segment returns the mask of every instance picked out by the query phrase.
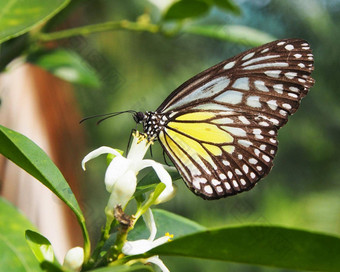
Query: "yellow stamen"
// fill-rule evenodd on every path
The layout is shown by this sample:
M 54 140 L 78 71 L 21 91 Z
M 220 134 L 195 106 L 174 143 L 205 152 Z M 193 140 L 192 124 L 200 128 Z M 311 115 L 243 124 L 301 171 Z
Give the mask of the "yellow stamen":
M 172 238 L 173 240 L 174 236 L 174 235 L 169 233 L 168 231 L 166 234 L 165 232 L 165 236 L 169 237 L 168 241 L 171 241 Z

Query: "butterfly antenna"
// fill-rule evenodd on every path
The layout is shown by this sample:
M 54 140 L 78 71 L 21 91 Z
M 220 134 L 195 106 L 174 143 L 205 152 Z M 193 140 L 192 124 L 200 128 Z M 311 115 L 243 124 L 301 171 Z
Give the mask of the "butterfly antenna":
M 103 114 L 95 115 L 84 118 L 82 120 L 81 119 L 79 123 L 81 123 L 87 120 L 96 118 L 103 117 L 103 118 L 96 122 L 97 126 L 99 124 L 103 121 L 112 117 L 125 113 L 130 113 L 135 115 L 137 112 L 133 110 L 127 110 L 125 111 L 118 112 Z

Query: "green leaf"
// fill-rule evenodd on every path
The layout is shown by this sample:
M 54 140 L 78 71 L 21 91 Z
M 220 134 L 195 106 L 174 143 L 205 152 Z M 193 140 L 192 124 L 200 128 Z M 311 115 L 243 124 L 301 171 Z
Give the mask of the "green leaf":
M 53 249 L 51 244 L 49 240 L 42 235 L 36 232 L 29 230 L 28 229 L 25 233 L 26 240 L 28 243 L 33 253 L 39 262 L 40 263 L 41 263 L 46 260 L 50 262 L 52 262 L 56 261 Z
M 38 262 L 34 256 L 25 240 L 24 235 L 25 230 L 29 228 L 34 230 L 34 226 L 20 213 L 13 206 L 3 199 L 1 197 L 0 200 L 0 271 L 12 272 L 31 271 L 42 271 L 39 266 Z
M 0 43 L 23 34 L 29 31 L 33 28 L 45 22 L 65 7 L 71 0 L 55 0 L 51 1 L 41 0 L 20 1 L 16 0 L 0 0 L 0 5 L 1 9 L 0 14 Z
M 322 233 L 317 233 L 301 230 L 280 227 L 260 226 L 243 226 L 239 227 L 232 227 L 210 230 L 205 231 L 182 237 L 153 249 L 146 254 L 149 256 L 161 254 L 192 257 L 248 264 L 269 266 L 282 268 L 315 271 L 340 271 L 340 238 Z
M 129 266 L 125 265 L 121 265 L 119 266 L 110 266 L 108 267 L 91 270 L 91 272 L 131 272 L 129 271 L 138 272 L 150 272 L 154 271 L 150 266 L 146 265 L 137 265 Z
M 235 4 L 234 1 L 230 0 L 213 0 L 214 4 L 218 7 L 225 10 L 233 13 L 237 15 L 241 15 L 241 10 L 238 5 Z
M 277 39 L 271 35 L 261 31 L 249 27 L 237 25 L 225 25 L 221 26 L 217 25 L 192 25 L 182 29 L 183 32 L 223 40 L 241 44 L 253 46 L 258 46 L 272 41 Z
M 100 86 L 100 81 L 95 71 L 84 59 L 73 51 L 62 49 L 58 49 L 56 50 L 40 50 L 30 54 L 27 58 L 28 61 L 50 72 L 56 76 L 66 81 L 73 83 L 87 86 L 96 88 Z
M 210 7 L 205 1 L 193 0 L 184 0 L 176 2 L 170 6 L 166 12 L 163 17 L 164 20 L 179 20 L 187 18 L 197 17 L 203 15 L 209 11 Z
M 171 234 L 173 234 L 175 239 L 186 235 L 205 230 L 206 228 L 193 221 L 186 218 L 164 210 L 158 209 L 151 209 L 156 223 L 157 229 L 157 237 L 163 236 L 168 232 Z M 143 220 L 139 220 L 136 225 L 134 229 L 129 234 L 128 240 L 134 241 L 132 240 L 144 239 L 148 238 L 150 234 L 149 230 L 147 229 Z
M 135 193 L 134 196 L 138 196 L 149 191 L 154 190 L 157 185 L 160 181 L 157 175 L 153 169 L 149 167 L 148 171 L 149 170 L 147 174 L 138 181 L 138 185 Z M 171 166 L 163 165 L 165 169 L 170 175 L 173 181 L 180 179 L 181 179 L 181 177 L 176 168 Z
M 85 242 L 84 248 L 85 254 L 89 254 L 89 239 L 85 224 L 85 220 L 75 197 L 68 184 L 61 173 L 44 151 L 28 138 L 19 133 L 0 125 L 0 154 L 2 154 L 41 182 L 59 197 L 63 201 L 68 205 L 75 214 L 82 228 Z

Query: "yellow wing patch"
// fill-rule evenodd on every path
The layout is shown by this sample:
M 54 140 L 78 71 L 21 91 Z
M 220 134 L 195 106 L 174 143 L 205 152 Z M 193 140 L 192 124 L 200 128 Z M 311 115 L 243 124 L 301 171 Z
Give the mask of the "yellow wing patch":
M 187 137 L 174 131 L 170 130 L 166 132 L 176 143 L 178 145 L 195 159 L 194 154 L 197 153 L 196 157 L 198 155 L 206 160 L 210 162 L 211 159 L 209 155 L 204 149 L 198 142 Z
M 204 123 L 186 123 L 174 122 L 170 122 L 166 125 L 170 128 L 182 132 L 182 133 L 194 138 L 201 142 L 212 142 L 217 144 L 232 143 L 234 138 L 227 132 L 221 129 L 217 126 L 212 124 Z
M 194 113 L 189 113 L 181 115 L 180 116 L 176 118 L 176 120 L 183 121 L 202 121 L 210 119 L 215 117 L 215 114 L 211 112 L 192 112 Z
M 207 149 L 215 156 L 220 156 L 222 155 L 222 151 L 219 147 L 214 145 L 208 144 L 203 143 L 203 146 Z

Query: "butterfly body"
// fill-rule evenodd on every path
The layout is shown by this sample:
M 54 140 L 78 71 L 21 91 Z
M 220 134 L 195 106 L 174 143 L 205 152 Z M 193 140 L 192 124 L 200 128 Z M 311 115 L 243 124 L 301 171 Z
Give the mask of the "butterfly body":
M 134 119 L 139 123 L 143 123 L 144 132 L 151 138 L 157 137 L 163 148 L 178 170 L 189 188 L 196 194 L 205 199 L 217 199 L 249 190 L 263 177 L 267 175 L 273 166 L 273 160 L 277 150 L 277 131 L 288 121 L 288 116 L 294 113 L 299 106 L 300 102 L 314 82 L 310 75 L 313 69 L 313 58 L 308 42 L 297 39 L 287 39 L 273 42 L 247 51 L 220 63 L 206 70 L 190 79 L 177 88 L 161 105 L 155 112 L 137 113 Z

